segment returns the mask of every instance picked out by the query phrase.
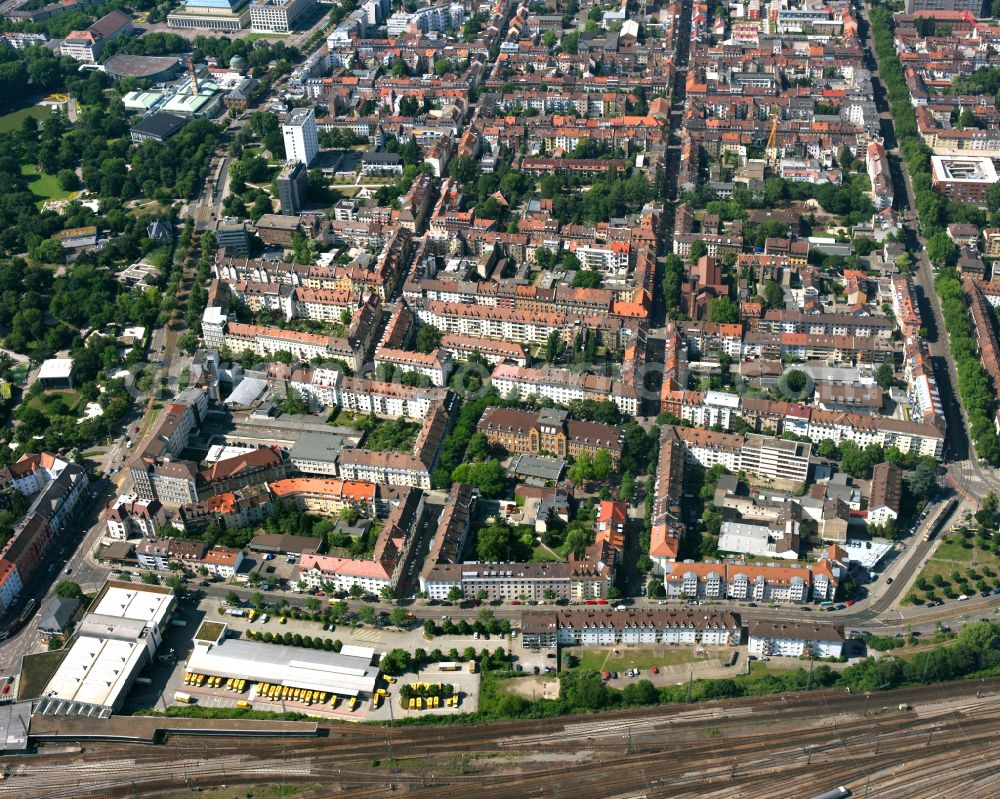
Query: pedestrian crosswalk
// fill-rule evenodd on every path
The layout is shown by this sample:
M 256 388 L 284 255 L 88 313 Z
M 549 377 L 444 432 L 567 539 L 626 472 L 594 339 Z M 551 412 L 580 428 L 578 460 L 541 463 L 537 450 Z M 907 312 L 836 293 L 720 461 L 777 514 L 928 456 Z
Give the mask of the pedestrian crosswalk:
M 382 631 L 376 629 L 366 628 L 353 631 L 351 637 L 352 641 L 360 641 L 365 643 L 376 644 L 380 642 L 382 637 Z

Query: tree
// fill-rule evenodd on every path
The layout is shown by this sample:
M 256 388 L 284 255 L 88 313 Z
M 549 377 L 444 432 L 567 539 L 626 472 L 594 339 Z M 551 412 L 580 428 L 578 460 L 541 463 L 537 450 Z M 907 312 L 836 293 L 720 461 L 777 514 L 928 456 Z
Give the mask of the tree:
M 391 602 L 395 600 L 395 592 L 391 585 L 384 585 L 380 590 L 380 596 L 384 601 Z
M 448 600 L 453 601 L 451 602 L 459 601 L 463 598 L 463 594 L 462 589 L 458 586 L 450 586 L 447 596 Z
M 355 599 L 362 597 L 364 593 L 364 589 L 360 585 L 355 583 L 350 588 L 348 592 L 349 596 Z
M 883 363 L 879 367 L 876 373 L 876 382 L 883 390 L 888 391 L 891 387 L 894 377 L 894 370 L 891 364 L 887 363 Z
M 506 492 L 507 476 L 506 470 L 498 460 L 487 460 L 482 462 L 464 463 L 455 468 L 452 473 L 452 481 L 471 484 L 477 488 L 484 497 L 491 498 L 499 498 Z
M 420 353 L 429 354 L 437 350 L 440 345 L 442 336 L 440 331 L 436 328 L 428 324 L 423 324 L 418 330 L 415 339 L 416 348 Z
M 489 594 L 485 589 L 481 589 L 476 592 L 476 599 L 480 601 L 480 602 L 488 600 Z
M 65 580 L 58 583 L 55 590 L 56 595 L 65 599 L 82 599 L 84 595 L 82 589 L 76 582 Z
M 978 524 L 984 528 L 991 528 L 996 520 L 1000 503 L 997 496 L 993 491 L 989 491 L 980 503 L 980 507 L 975 514 L 975 518 Z
M 707 255 L 708 251 L 707 247 L 703 241 L 699 240 L 696 240 L 691 243 L 689 255 L 689 260 L 693 263 L 697 262 L 701 257 Z
M 735 324 L 740 321 L 739 305 L 729 297 L 717 297 L 711 301 L 709 308 L 709 318 L 712 323 Z
M 954 242 L 944 231 L 938 231 L 931 236 L 927 241 L 927 254 L 931 261 L 940 267 L 950 266 L 954 265 L 956 258 L 956 247 Z
M 988 209 L 993 213 L 1000 211 L 1000 183 L 992 183 L 986 193 L 986 204 Z
M 547 363 L 554 363 L 557 359 L 562 350 L 562 340 L 560 330 L 553 329 L 548 336 L 545 348 L 545 359 Z
M 316 597 L 308 597 L 305 602 L 305 608 L 311 612 L 315 613 L 320 609 L 321 605 L 320 600 Z
M 923 457 L 917 463 L 913 469 L 904 475 L 904 480 L 910 493 L 919 500 L 927 500 L 937 489 L 938 485 L 937 476 L 938 464 L 933 458 Z
M 407 624 L 409 620 L 409 613 L 404 608 L 396 607 L 389 613 L 389 620 L 392 625 L 403 629 Z
M 71 169 L 63 169 L 58 172 L 57 179 L 60 189 L 64 191 L 76 191 L 80 186 L 80 180 L 75 170 Z
M 609 451 L 602 448 L 597 451 L 594 456 L 592 462 L 594 478 L 599 481 L 607 480 L 614 470 L 614 466 L 612 457 Z
M 582 288 L 599 288 L 602 283 L 602 276 L 599 272 L 591 270 L 578 270 L 575 275 L 572 283 L 573 287 Z
M 770 309 L 775 309 L 784 307 L 784 293 L 782 287 L 776 281 L 768 280 L 763 283 L 763 295 L 766 307 Z
M 429 638 L 433 638 L 437 633 L 437 628 L 433 620 L 428 619 L 423 622 L 423 629 L 425 637 Z
M 364 605 L 358 609 L 358 618 L 363 624 L 374 625 L 376 616 L 374 608 L 370 605 Z

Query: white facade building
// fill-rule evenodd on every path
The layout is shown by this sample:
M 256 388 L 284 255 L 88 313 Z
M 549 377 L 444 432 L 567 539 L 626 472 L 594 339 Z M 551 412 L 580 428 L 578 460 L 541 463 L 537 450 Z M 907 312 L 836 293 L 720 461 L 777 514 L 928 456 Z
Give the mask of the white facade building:
M 292 110 L 282 126 L 282 130 L 287 160 L 300 162 L 308 167 L 314 159 L 318 151 L 318 135 L 313 108 L 297 108 Z
M 842 629 L 832 625 L 763 621 L 751 621 L 748 625 L 748 653 L 759 656 L 799 657 L 805 655 L 816 657 L 840 657 L 843 651 L 844 639 Z

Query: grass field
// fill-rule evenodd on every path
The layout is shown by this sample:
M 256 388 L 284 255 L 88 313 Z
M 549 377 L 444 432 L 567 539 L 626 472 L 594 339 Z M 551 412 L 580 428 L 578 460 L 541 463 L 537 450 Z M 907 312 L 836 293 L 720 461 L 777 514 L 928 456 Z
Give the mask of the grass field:
M 21 165 L 21 174 L 27 177 L 29 188 L 34 195 L 39 198 L 40 202 L 65 199 L 73 196 L 74 192 L 66 192 L 59 187 L 57 177 L 41 172 L 35 172 L 35 165 Z
M 79 407 L 82 401 L 82 398 L 79 393 L 71 389 L 64 390 L 51 390 L 33 398 L 29 403 L 29 407 L 35 408 L 43 413 L 46 413 L 55 406 L 60 405 L 65 406 L 65 413 L 71 413 Z
M 24 119 L 28 117 L 33 117 L 40 121 L 47 119 L 51 112 L 48 107 L 35 105 L 30 106 L 11 112 L 0 117 L 0 132 L 4 132 L 19 129 Z
M 916 580 L 912 594 L 920 598 L 955 596 L 975 590 L 991 589 L 1000 585 L 1000 560 L 995 542 L 987 540 L 986 547 L 981 546 L 981 541 L 970 533 L 957 532 L 946 535 L 938 546 L 933 556 L 924 567 Z M 955 581 L 953 573 L 957 573 L 961 579 Z M 920 587 L 930 585 L 930 590 Z
M 619 655 L 614 654 L 615 648 L 586 649 L 576 648 L 567 650 L 579 658 L 578 668 L 582 670 L 609 671 L 620 671 L 635 667 L 646 672 L 654 666 L 661 668 L 669 666 L 690 663 L 719 656 L 719 651 L 714 649 L 706 649 L 704 657 L 696 656 L 693 648 L 685 647 L 658 646 L 649 648 L 631 649 L 618 647 Z

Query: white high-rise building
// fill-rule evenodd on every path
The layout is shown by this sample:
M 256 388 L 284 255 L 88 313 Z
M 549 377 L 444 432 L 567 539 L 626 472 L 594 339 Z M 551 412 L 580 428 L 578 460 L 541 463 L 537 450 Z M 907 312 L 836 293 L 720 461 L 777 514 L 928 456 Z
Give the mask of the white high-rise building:
M 313 108 L 297 108 L 292 110 L 282 127 L 287 160 L 301 162 L 308 167 L 315 157 L 318 151 L 318 135 Z

